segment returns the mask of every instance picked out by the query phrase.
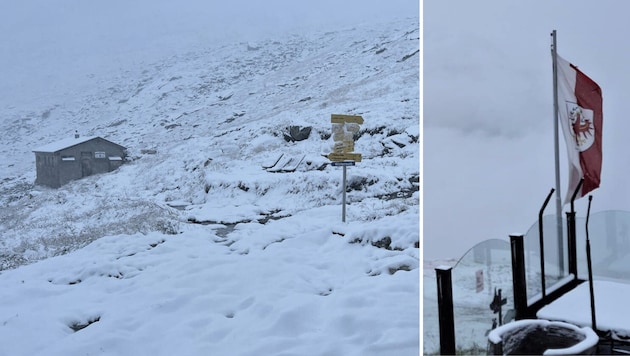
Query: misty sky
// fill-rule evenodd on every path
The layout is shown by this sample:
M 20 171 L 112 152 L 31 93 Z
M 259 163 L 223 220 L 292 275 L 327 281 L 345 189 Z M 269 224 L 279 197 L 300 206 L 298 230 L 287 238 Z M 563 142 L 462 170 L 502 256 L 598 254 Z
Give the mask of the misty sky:
M 269 0 L 264 1 L 246 0 L 223 1 L 215 0 L 121 0 L 99 1 L 67 0 L 50 1 L 42 0 L 0 1 L 0 108 L 12 105 L 21 105 L 19 101 L 41 97 L 52 91 L 63 92 L 70 83 L 105 69 L 118 73 L 133 64 L 147 65 L 194 48 L 206 48 L 218 43 L 239 41 L 248 42 L 271 39 L 275 36 L 317 30 L 341 29 L 362 23 L 389 20 L 393 18 L 420 16 L 418 0 L 360 0 L 338 1 L 327 0 L 313 1 Z
M 628 39 L 630 24 L 627 20 L 630 3 L 621 0 L 600 2 L 588 1 L 448 1 L 426 0 L 423 6 L 424 34 L 423 98 L 424 144 L 424 191 L 423 236 L 425 258 L 457 258 L 476 243 L 491 238 L 507 239 L 510 233 L 524 233 L 537 219 L 538 211 L 550 189 L 554 186 L 552 64 L 550 50 L 552 30 L 557 30 L 558 52 L 562 57 L 576 65 L 602 87 L 604 100 L 603 162 L 601 187 L 593 192 L 592 212 L 615 209 L 630 210 L 630 147 L 630 124 L 627 113 L 630 54 Z M 568 184 L 565 145 L 561 138 L 560 144 L 562 197 Z M 575 202 L 578 216 L 586 216 L 587 198 Z M 547 209 L 546 214 L 555 214 L 555 196 Z

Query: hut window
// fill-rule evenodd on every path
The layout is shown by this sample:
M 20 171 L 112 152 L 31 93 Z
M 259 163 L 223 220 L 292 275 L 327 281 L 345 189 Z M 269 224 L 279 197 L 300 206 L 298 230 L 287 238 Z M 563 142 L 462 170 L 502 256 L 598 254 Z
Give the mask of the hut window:
M 102 158 L 100 159 L 106 158 L 106 153 L 104 152 L 95 152 L 95 158 Z
M 73 156 L 62 156 L 61 160 L 64 161 L 75 161 L 75 157 Z

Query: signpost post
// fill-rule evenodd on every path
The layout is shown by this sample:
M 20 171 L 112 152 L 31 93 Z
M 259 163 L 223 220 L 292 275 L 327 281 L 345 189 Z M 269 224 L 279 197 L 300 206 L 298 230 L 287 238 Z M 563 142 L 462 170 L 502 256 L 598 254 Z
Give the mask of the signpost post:
M 346 184 L 347 166 L 355 166 L 355 162 L 361 162 L 362 157 L 360 153 L 354 153 L 354 136 L 359 130 L 361 125 L 364 121 L 361 116 L 353 115 L 349 115 L 331 114 L 332 134 L 334 143 L 333 148 L 333 152 L 327 156 L 332 162 L 332 166 L 340 166 L 343 168 L 342 185 L 342 222 L 346 222 Z

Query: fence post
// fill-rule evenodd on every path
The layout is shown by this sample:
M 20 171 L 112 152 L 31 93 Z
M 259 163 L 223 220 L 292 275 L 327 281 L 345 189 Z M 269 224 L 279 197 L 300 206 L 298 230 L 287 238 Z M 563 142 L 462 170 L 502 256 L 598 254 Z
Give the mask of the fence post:
M 451 267 L 441 267 L 435 268 L 436 273 L 439 321 L 440 347 L 440 355 L 455 355 L 456 351 L 455 344 L 454 315 L 453 309 L 452 280 Z
M 575 279 L 577 279 L 577 259 L 576 236 L 576 232 L 575 211 L 566 212 L 567 222 L 567 230 L 568 240 L 567 238 L 568 246 L 568 270 L 569 274 L 573 274 Z
M 515 320 L 520 320 L 526 318 L 527 304 L 527 295 L 525 274 L 524 251 L 524 237 L 521 233 L 520 235 L 510 235 L 511 254 L 512 264 L 513 291 L 514 295 Z
M 574 274 L 574 279 L 577 279 L 577 266 L 576 231 L 575 210 L 574 206 L 574 202 L 579 191 L 583 183 L 584 179 L 582 178 L 579 182 L 573 194 L 571 199 L 570 212 L 566 212 L 567 218 L 567 234 L 568 256 L 568 262 L 569 274 Z

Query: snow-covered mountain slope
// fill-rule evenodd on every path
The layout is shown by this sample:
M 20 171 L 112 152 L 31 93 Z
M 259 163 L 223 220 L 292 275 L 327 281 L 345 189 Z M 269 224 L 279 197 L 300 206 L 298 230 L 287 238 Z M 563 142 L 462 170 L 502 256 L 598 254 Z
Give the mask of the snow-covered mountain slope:
M 341 169 L 326 164 L 332 147 L 330 117 L 333 113 L 361 115 L 365 118 L 354 150 L 363 154 L 363 161 L 349 169 L 349 220 L 367 221 L 394 214 L 418 204 L 419 156 L 419 25 L 415 18 L 386 23 L 271 39 L 254 43 L 232 43 L 197 49 L 173 57 L 156 59 L 155 63 L 141 63 L 110 73 L 96 75 L 88 90 L 52 94 L 27 106 L 6 106 L 0 128 L 5 136 L 0 152 L 11 161 L 4 161 L 0 186 L 3 208 L 0 214 L 2 268 L 68 251 L 108 234 L 160 231 L 176 233 L 187 220 L 233 223 L 256 220 L 266 216 L 290 216 L 301 210 L 340 203 Z M 33 185 L 35 171 L 33 147 L 71 136 L 76 130 L 83 135 L 99 135 L 127 147 L 131 160 L 116 172 L 74 182 L 56 190 Z M 261 168 L 282 155 L 304 160 L 294 173 L 270 173 Z M 313 126 L 309 139 L 289 143 L 282 138 L 290 126 Z M 180 211 L 169 205 L 180 205 Z
M 3 104 L 1 154 L 6 158 L 0 170 L 0 300 L 0 355 L 66 355 L 70 354 L 199 355 L 419 355 L 419 27 L 417 17 L 379 24 L 271 39 L 254 43 L 233 43 L 201 48 L 150 63 L 130 63 L 119 71 L 98 72 L 47 96 Z M 36 185 L 33 148 L 73 135 L 76 129 L 80 134 L 100 136 L 128 147 L 129 159 L 119 170 L 74 181 L 56 190 Z M 362 115 L 364 119 L 354 150 L 363 154 L 363 161 L 348 169 L 347 222 L 341 222 L 342 168 L 331 166 L 325 155 L 332 150 L 330 114 Z M 263 168 L 282 157 L 299 162 L 294 172 L 272 172 Z M 286 141 L 290 126 L 313 127 L 307 140 Z

